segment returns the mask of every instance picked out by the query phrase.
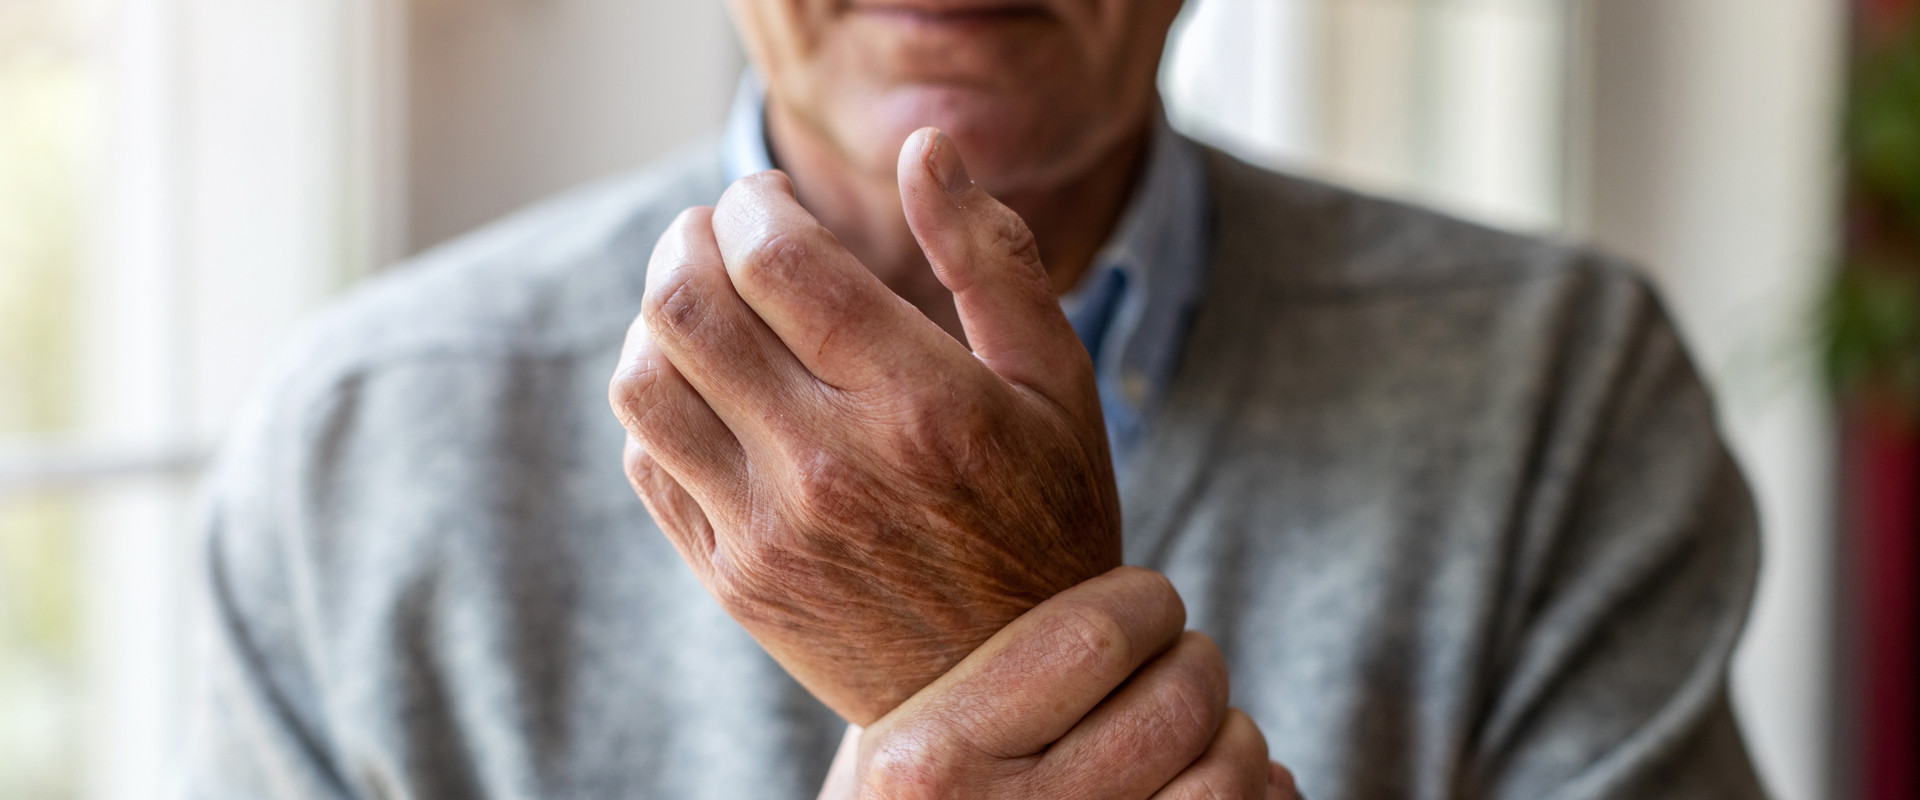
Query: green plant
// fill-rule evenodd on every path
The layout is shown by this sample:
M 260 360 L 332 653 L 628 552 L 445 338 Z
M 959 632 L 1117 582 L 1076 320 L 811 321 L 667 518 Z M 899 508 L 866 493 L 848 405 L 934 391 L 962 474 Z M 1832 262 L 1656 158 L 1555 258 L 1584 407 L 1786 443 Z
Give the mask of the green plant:
M 1910 416 L 1920 416 L 1920 26 L 1908 21 L 1896 33 L 1872 36 L 1853 66 L 1844 138 L 1848 171 L 1848 215 L 1847 256 L 1832 285 L 1824 313 L 1826 362 L 1835 392 L 1845 398 L 1869 398 L 1879 405 L 1891 404 Z

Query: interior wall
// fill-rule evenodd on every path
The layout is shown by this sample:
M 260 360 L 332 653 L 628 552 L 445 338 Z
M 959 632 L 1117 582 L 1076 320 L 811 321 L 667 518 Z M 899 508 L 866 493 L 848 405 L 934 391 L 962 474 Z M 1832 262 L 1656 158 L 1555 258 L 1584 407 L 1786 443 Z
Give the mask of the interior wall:
M 410 0 L 407 41 L 407 249 L 425 248 L 491 220 L 532 201 L 594 178 L 634 169 L 680 143 L 719 128 L 742 60 L 720 0 Z

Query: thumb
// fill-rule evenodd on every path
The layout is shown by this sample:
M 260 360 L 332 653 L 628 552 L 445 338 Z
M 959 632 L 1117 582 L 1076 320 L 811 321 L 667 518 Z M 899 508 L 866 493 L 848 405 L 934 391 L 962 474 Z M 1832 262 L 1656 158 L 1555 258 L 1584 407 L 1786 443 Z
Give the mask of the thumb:
M 972 181 L 952 139 L 934 128 L 920 129 L 903 146 L 896 169 L 906 220 L 941 283 L 955 295 L 956 307 L 970 346 L 980 360 L 1007 380 L 1032 387 L 1061 402 L 1091 383 L 1091 360 L 1059 306 L 1030 230 L 1020 217 Z

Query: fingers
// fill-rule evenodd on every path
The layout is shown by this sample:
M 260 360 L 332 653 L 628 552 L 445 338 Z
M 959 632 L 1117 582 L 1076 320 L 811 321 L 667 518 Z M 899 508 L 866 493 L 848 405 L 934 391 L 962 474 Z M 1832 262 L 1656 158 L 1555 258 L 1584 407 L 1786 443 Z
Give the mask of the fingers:
M 1185 620 L 1185 608 L 1170 583 L 1157 573 L 1123 566 L 1060 593 L 1009 624 L 959 664 L 883 720 L 897 735 L 901 726 L 918 728 L 890 739 L 961 747 L 1002 760 L 1032 756 L 1063 736 L 1142 665 L 1168 648 L 1179 636 Z
M 682 557 L 698 576 L 704 577 L 710 569 L 715 548 L 714 530 L 706 513 L 688 492 L 631 436 L 626 441 L 624 456 L 626 471 L 630 482 L 659 526 Z
M 1201 757 L 1171 782 L 1152 796 L 1152 800 L 1265 800 L 1276 797 L 1292 800 L 1290 775 L 1285 789 L 1274 784 L 1272 769 L 1278 766 L 1269 761 L 1267 743 L 1255 724 L 1244 712 L 1234 709 L 1229 711 L 1213 741 Z
M 1179 775 L 1220 741 L 1216 735 L 1228 713 L 1229 682 L 1226 661 L 1211 639 L 1196 632 L 1185 632 L 1171 649 L 1146 665 L 1047 752 L 1041 764 L 1031 771 L 1039 789 L 1037 796 L 1077 796 L 1111 798 L 1144 798 Z M 1259 756 L 1264 770 L 1264 742 Z
M 783 432 L 783 421 L 798 418 L 812 404 L 807 392 L 817 384 L 782 343 L 737 294 L 728 275 L 712 227 L 713 209 L 695 208 L 684 212 L 660 238 L 649 264 L 641 317 L 653 341 L 718 417 L 738 435 L 747 452 L 772 450 L 778 443 L 760 438 Z
M 724 508 L 745 479 L 746 460 L 739 441 L 662 351 L 643 321 L 638 319 L 630 327 L 620 360 L 609 386 L 609 400 L 614 412 L 637 447 L 648 456 L 646 465 L 657 463 L 699 491 L 708 508 Z M 642 476 L 634 475 L 635 461 L 628 459 L 628 475 L 639 490 Z
M 1036 389 L 1062 403 L 1087 382 L 1092 369 L 1090 358 L 1059 307 L 1030 230 L 1018 215 L 972 182 L 951 138 L 933 128 L 918 130 L 903 146 L 896 170 L 907 221 L 941 282 L 955 294 L 956 306 L 975 355 L 1006 379 Z
M 780 172 L 765 172 L 737 181 L 722 197 L 713 214 L 713 226 L 728 273 L 740 297 L 759 315 L 810 372 L 828 385 L 854 392 L 905 371 L 926 366 L 928 352 L 949 351 L 954 361 L 962 361 L 964 349 L 878 279 L 796 200 L 790 180 Z
M 1290 770 L 1275 760 L 1268 763 L 1268 786 L 1267 799 L 1272 800 L 1303 800 L 1294 777 Z

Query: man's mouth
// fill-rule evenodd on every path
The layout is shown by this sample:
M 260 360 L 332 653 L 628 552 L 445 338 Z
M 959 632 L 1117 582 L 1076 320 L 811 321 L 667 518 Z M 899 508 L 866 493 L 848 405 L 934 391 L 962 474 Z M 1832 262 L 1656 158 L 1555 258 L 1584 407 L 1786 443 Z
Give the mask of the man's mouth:
M 918 27 L 959 28 L 1039 21 L 1050 18 L 1052 14 L 1045 4 L 1028 0 L 863 0 L 854 0 L 845 6 L 848 12 L 879 20 Z

